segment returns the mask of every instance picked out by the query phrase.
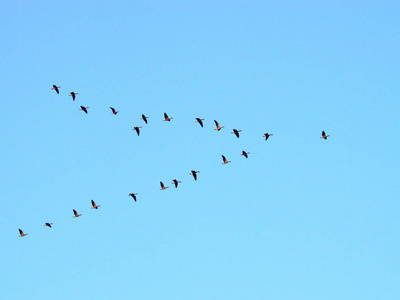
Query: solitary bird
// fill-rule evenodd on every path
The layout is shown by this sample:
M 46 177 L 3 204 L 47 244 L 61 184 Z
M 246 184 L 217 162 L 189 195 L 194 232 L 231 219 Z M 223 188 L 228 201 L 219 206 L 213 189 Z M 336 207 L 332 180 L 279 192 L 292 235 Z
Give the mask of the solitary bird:
M 239 132 L 243 131 L 241 130 L 233 129 L 233 131 L 231 133 L 236 135 L 237 137 L 238 139 L 239 137 Z
M 176 188 L 178 187 L 178 183 L 181 183 L 181 181 L 179 181 L 176 179 L 174 179 L 172 183 L 174 184 Z
M 112 110 L 112 114 L 117 115 L 118 112 L 119 114 L 119 111 L 117 111 L 112 107 L 109 108 Z
M 216 124 L 216 128 L 213 130 L 218 130 L 219 131 L 223 128 L 225 127 L 223 125 L 222 128 L 216 120 L 214 120 L 215 124 Z
M 45 223 L 44 226 L 46 226 L 50 228 L 52 228 L 52 226 L 50 226 L 54 223 Z
M 164 111 L 164 120 L 162 121 L 172 121 L 170 120 L 174 118 L 172 117 L 168 117 L 168 116 Z
M 140 129 L 138 129 L 143 127 L 141 126 L 138 127 L 139 126 L 137 126 L 132 129 L 136 131 L 138 136 L 140 135 Z
M 78 96 L 78 93 L 72 92 L 69 94 L 70 97 L 71 95 L 74 102 L 77 94 Z
M 322 131 L 322 136 L 319 138 L 322 138 L 326 140 L 330 135 L 326 135 L 325 131 Z
M 88 112 L 87 110 L 89 107 L 80 106 L 80 110 L 84 111 L 87 115 Z
M 142 118 L 141 119 L 147 124 L 148 123 L 147 118 L 149 117 L 147 117 L 143 114 L 142 113 Z
M 159 190 L 164 190 L 170 187 L 165 187 L 162 181 L 160 181 L 161 189 Z
M 194 121 L 199 123 L 202 128 L 203 126 L 203 122 L 201 122 L 205 119 L 196 118 L 196 121 Z
M 100 205 L 96 205 L 96 204 L 92 199 L 91 202 L 92 206 L 91 209 L 99 209 L 97 208 L 101 206 Z
M 74 218 L 81 216 L 81 214 L 78 214 L 76 210 L 74 208 L 73 210 L 74 216 L 72 217 L 76 217 Z
M 193 175 L 194 179 L 197 180 L 197 174 L 195 173 L 200 173 L 200 171 L 198 171 L 192 170 L 190 174 L 188 175 Z
M 250 154 L 250 152 L 248 152 L 242 151 L 242 154 L 240 155 L 242 155 L 246 158 L 248 158 L 248 154 Z
M 59 88 L 61 87 L 54 85 L 53 84 L 52 90 L 54 90 L 58 93 L 56 94 L 59 94 Z
M 23 237 L 29 234 L 25 234 L 21 229 L 19 229 L 19 233 L 20 233 L 19 237 Z
M 227 164 L 232 161 L 228 161 L 224 155 L 222 155 L 223 163 L 221 164 Z
M 266 133 L 262 136 L 265 137 L 265 140 L 268 140 L 269 137 L 274 135 L 272 134 Z
M 137 193 L 131 193 L 127 196 L 131 196 L 134 200 L 136 202 L 137 202 L 137 198 L 136 197 Z

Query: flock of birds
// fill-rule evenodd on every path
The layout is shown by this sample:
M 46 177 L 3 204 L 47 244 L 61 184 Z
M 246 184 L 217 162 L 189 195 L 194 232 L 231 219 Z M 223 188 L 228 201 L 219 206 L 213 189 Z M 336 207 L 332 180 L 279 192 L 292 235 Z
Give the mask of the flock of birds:
M 216 127 L 214 130 L 220 131 L 225 126 L 221 126 L 216 120 L 214 120 Z M 194 180 L 197 180 L 197 173 L 201 172 L 193 170 L 188 174 L 193 176 Z M 233 129 L 232 133 L 238 138 L 240 137 L 240 133 L 242 130 Z M 169 116 L 164 111 L 164 120 L 169 122 L 174 118 Z M 101 205 L 96 205 L 95 201 L 91 200 L 92 209 L 98 209 Z M 132 129 L 135 130 L 138 136 L 140 135 L 140 129 L 143 126 L 136 126 Z M 170 188 L 160 181 L 160 190 L 164 190 Z M 75 92 L 70 92 L 69 96 L 71 96 L 74 102 L 78 93 Z M 178 188 L 178 184 L 182 182 L 175 179 L 173 179 L 172 184 L 174 184 L 175 188 Z M 59 92 L 60 86 L 53 85 L 51 89 L 56 91 L 57 95 Z M 323 130 L 320 138 L 327 140 L 326 139 L 331 135 L 327 135 Z M 73 217 L 76 218 L 82 216 L 73 208 Z M 196 121 L 202 128 L 204 119 L 196 118 Z M 224 155 L 222 155 L 222 164 L 226 164 L 230 163 Z M 23 237 L 29 234 L 28 233 L 24 233 L 23 230 L 19 229 L 19 237 Z M 89 107 L 80 106 L 80 110 L 84 111 L 87 115 Z M 141 118 L 147 125 L 148 123 L 148 117 L 143 114 Z M 137 201 L 136 193 L 130 193 L 128 196 L 132 197 L 135 202 Z M 120 112 L 112 107 L 110 107 L 112 114 L 116 115 Z M 274 134 L 266 133 L 262 136 L 267 140 Z M 247 158 L 250 153 L 243 150 L 241 155 Z M 45 223 L 44 226 L 51 228 L 53 223 Z

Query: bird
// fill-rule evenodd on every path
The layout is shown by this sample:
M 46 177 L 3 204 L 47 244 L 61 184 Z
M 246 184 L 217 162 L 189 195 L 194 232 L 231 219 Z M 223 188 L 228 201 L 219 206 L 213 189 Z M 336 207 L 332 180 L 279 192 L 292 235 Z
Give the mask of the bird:
M 56 91 L 57 93 L 58 94 L 59 94 L 59 90 L 60 86 L 53 85 L 53 87 L 51 89 Z
M 181 183 L 181 181 L 179 181 L 176 179 L 174 179 L 172 183 L 173 184 L 174 184 L 176 188 L 178 187 L 178 183 Z
M 54 223 L 45 223 L 44 226 L 46 226 L 50 228 L 52 228 L 52 226 L 50 226 Z
M 325 131 L 322 131 L 322 136 L 319 138 L 322 138 L 326 140 L 330 135 L 326 135 Z
M 140 135 L 140 129 L 138 129 L 143 127 L 141 126 L 138 127 L 139 126 L 137 126 L 132 129 L 136 131 L 138 136 Z
M 19 233 L 20 233 L 19 237 L 23 237 L 29 234 L 25 234 L 21 229 L 19 229 Z
M 162 121 L 172 121 L 170 120 L 174 118 L 172 117 L 168 117 L 168 116 L 164 111 L 164 118 L 166 118 Z
M 238 139 L 239 137 L 239 132 L 243 131 L 241 130 L 233 129 L 233 131 L 231 133 L 236 135 L 237 137 Z
M 142 113 L 142 118 L 141 119 L 147 124 L 148 123 L 147 118 L 149 117 L 147 117 L 143 114 Z
M 80 106 L 80 110 L 83 110 L 87 115 L 88 111 L 87 110 L 89 107 Z
M 70 97 L 71 95 L 74 102 L 77 94 L 78 96 L 78 93 L 72 92 L 69 94 Z
M 223 163 L 221 164 L 227 164 L 232 161 L 228 161 L 224 155 L 222 155 Z
M 137 198 L 136 197 L 137 193 L 131 193 L 127 196 L 131 196 L 134 200 L 136 202 L 137 202 Z
M 76 210 L 74 208 L 73 210 L 74 216 L 72 217 L 76 217 L 74 218 L 81 216 L 81 214 L 78 214 Z
M 273 134 L 265 133 L 263 137 L 265 137 L 265 140 L 269 140 L 267 139 L 271 136 L 273 136 Z
M 223 125 L 222 128 L 216 120 L 214 120 L 215 124 L 216 124 L 216 128 L 213 130 L 218 130 L 219 131 L 223 128 L 225 127 Z
M 96 205 L 96 204 L 92 199 L 91 202 L 92 206 L 91 209 L 99 209 L 97 208 L 101 206 L 100 205 Z
M 112 114 L 117 115 L 118 112 L 119 114 L 119 111 L 117 111 L 112 107 L 109 108 L 112 110 Z
M 194 179 L 197 180 L 197 174 L 195 173 L 200 173 L 200 171 L 198 171 L 192 170 L 190 174 L 188 175 L 193 175 Z
M 170 187 L 165 187 L 162 181 L 160 181 L 161 189 L 159 190 L 164 190 Z
M 246 158 L 248 158 L 248 154 L 250 154 L 250 152 L 248 152 L 242 151 L 242 154 L 240 155 L 242 155 Z
M 194 121 L 199 123 L 202 128 L 203 126 L 203 122 L 201 122 L 205 119 L 197 118 L 196 117 L 196 121 Z

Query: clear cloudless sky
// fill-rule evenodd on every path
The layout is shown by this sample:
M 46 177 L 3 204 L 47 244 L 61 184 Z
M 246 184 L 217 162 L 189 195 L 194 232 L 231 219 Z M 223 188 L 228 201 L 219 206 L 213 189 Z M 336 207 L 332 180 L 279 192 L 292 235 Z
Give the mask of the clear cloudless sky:
M 193 1 L 33 1 L 1 1 L 0 26 L 1 153 L 0 170 L 1 207 L 0 230 L 0 298 L 5 299 L 400 299 L 399 139 L 400 1 Z M 192 170 L 200 171 L 197 182 L 189 174 Z M 174 118 L 170 122 L 163 122 L 164 111 Z M 92 199 L 101 206 L 98 210 L 90 209 Z M 196 117 L 205 119 L 203 129 L 195 121 Z M 177 189 L 170 183 L 176 178 L 182 182 Z M 241 130 L 239 140 L 231 132 L 233 128 Z M 327 140 L 320 139 L 322 130 L 331 135 Z M 223 129 L 216 132 L 214 120 L 218 120 Z M 60 86 L 60 95 L 50 88 L 53 84 Z M 142 125 L 140 137 L 131 129 Z M 267 132 L 275 134 L 266 141 L 262 136 Z M 248 160 L 240 155 L 243 150 L 250 152 Z M 29 235 L 19 238 L 18 227 Z M 128 193 L 138 193 L 136 204 Z M 110 105 L 120 112 L 115 116 L 111 114 Z M 161 192 L 159 181 L 170 187 Z M 79 110 L 81 105 L 89 107 L 87 114 Z M 221 155 L 232 162 L 223 166 Z M 75 101 L 68 95 L 72 91 L 78 93 Z M 147 125 L 141 119 L 141 114 L 149 116 Z M 53 222 L 53 228 L 43 227 L 45 222 Z M 74 219 L 72 209 L 83 215 Z

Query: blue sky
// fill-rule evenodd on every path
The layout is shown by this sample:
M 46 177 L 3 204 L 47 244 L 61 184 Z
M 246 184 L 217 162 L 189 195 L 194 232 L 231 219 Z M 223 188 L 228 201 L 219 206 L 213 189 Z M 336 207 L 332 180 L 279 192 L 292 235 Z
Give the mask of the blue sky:
M 3 299 L 398 299 L 399 295 L 399 144 L 399 1 L 393 1 L 234 1 L 58 1 L 2 2 L 0 87 L 2 92 L 1 127 L 1 192 L 0 245 L 1 251 L 0 288 Z M 189 174 L 191 170 L 200 170 L 197 182 Z M 322 129 L 331 135 L 327 140 L 319 139 Z M 91 199 L 101 206 L 98 210 L 90 210 Z M 174 178 L 183 181 L 176 190 L 171 183 Z M 195 121 L 195 117 L 205 118 L 203 129 Z M 231 132 L 233 128 L 242 130 L 239 140 Z M 174 118 L 171 122 L 163 122 L 163 112 Z M 226 127 L 217 133 L 213 120 Z M 222 166 L 221 155 L 225 155 L 231 163 Z M 61 86 L 59 96 L 51 88 L 53 84 Z M 79 93 L 74 103 L 68 93 L 72 91 Z M 87 115 L 78 109 L 81 105 L 90 107 Z M 150 117 L 147 125 L 140 119 L 142 113 Z M 142 125 L 140 137 L 131 129 Z M 121 112 L 115 116 L 111 114 L 110 105 Z M 138 193 L 136 204 L 127 194 Z M 275 134 L 267 141 L 262 136 L 267 132 Z M 159 191 L 161 180 L 170 189 Z M 248 160 L 239 154 L 244 150 L 250 153 Z M 18 228 L 29 235 L 19 239 Z M 72 209 L 83 215 L 73 219 Z M 53 222 L 53 228 L 44 227 L 44 222 Z

